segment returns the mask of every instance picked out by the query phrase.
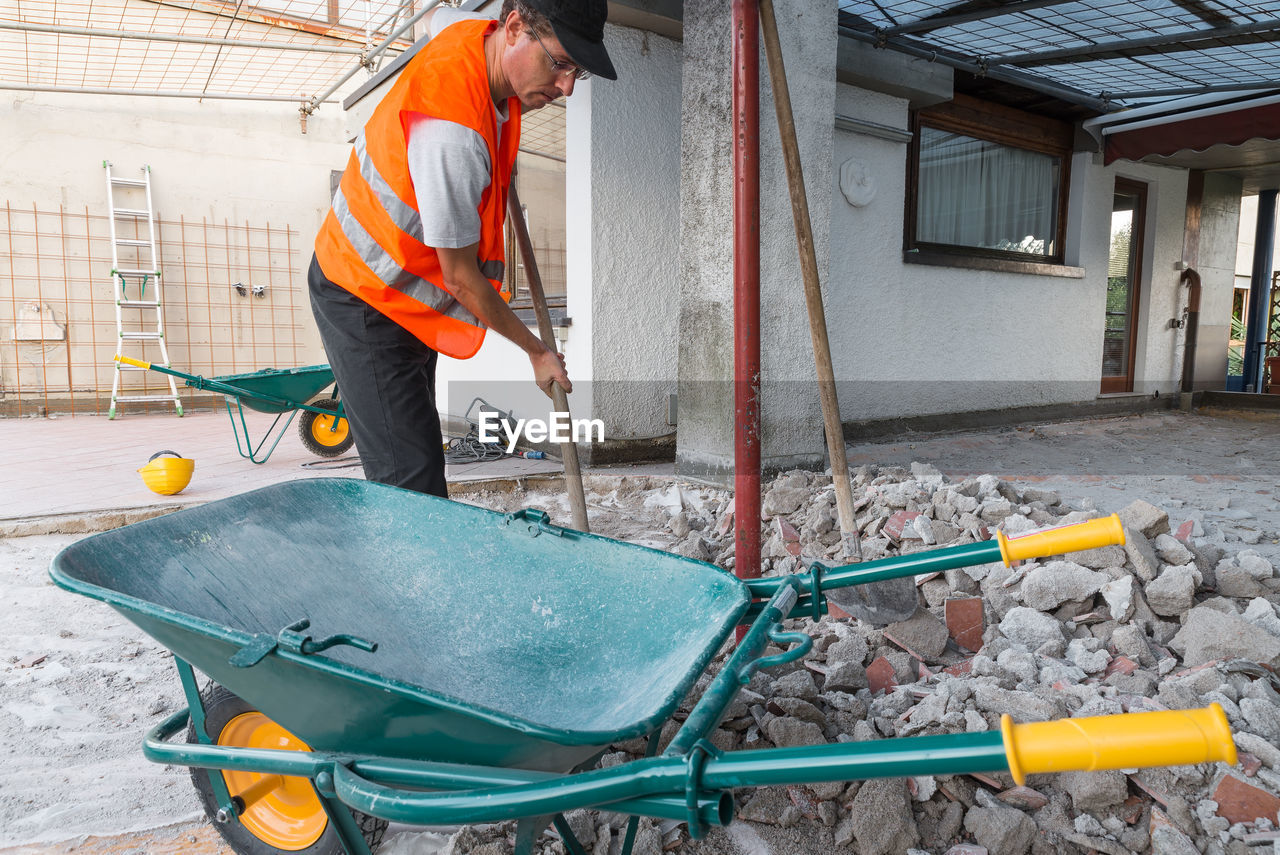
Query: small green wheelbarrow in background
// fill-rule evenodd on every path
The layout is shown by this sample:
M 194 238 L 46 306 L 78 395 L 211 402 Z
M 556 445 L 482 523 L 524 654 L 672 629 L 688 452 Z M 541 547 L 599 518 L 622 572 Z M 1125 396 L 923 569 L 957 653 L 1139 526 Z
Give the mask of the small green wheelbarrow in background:
M 330 365 L 318 365 L 289 369 L 265 369 L 255 372 L 207 378 L 182 372 L 163 366 L 117 355 L 115 360 L 132 366 L 182 378 L 188 387 L 222 394 L 232 424 L 238 450 L 241 456 L 257 464 L 266 462 L 299 412 L 304 413 L 298 425 L 302 444 L 311 452 L 322 457 L 337 457 L 348 451 L 354 442 L 336 386 L 330 396 L 322 398 L 315 397 L 336 382 Z M 277 416 L 257 444 L 252 442 L 244 412 L 244 408 Z M 262 449 L 270 439 L 271 443 L 264 454 Z M 232 411 L 232 399 L 236 402 L 236 410 Z
M 1124 541 L 1118 518 L 834 568 L 815 564 L 805 573 L 743 581 L 706 562 L 554 526 L 540 510 L 500 513 L 362 480 L 321 478 L 287 482 L 84 538 L 59 553 L 50 574 L 62 588 L 106 602 L 173 652 L 188 705 L 149 731 L 142 749 L 152 762 L 188 766 L 206 812 L 236 853 L 370 854 L 390 821 L 433 826 L 517 820 L 516 855 L 529 855 L 541 831 L 554 824 L 571 855 L 583 852 L 562 814 L 584 807 L 632 815 L 622 854 L 630 853 L 637 815 L 686 821 L 692 837 L 733 820 L 735 788 L 893 777 L 1007 771 L 1021 785 L 1028 774 L 1237 760 L 1233 740 L 1221 706 L 1020 724 L 1003 715 L 999 730 L 721 753 L 707 740 L 756 671 L 797 661 L 813 647 L 809 634 L 784 627 L 784 620 L 821 617 L 829 590 L 933 571 L 1039 557 Z M 658 734 L 739 625 L 747 630 L 660 755 Z M 647 736 L 650 756 L 607 768 L 591 768 L 611 744 Z M 211 678 L 202 690 L 195 669 Z

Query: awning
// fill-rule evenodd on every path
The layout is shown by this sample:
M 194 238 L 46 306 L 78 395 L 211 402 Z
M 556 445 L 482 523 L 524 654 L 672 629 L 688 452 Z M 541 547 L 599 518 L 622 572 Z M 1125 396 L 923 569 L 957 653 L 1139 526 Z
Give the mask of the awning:
M 1170 156 L 1183 151 L 1202 152 L 1216 145 L 1240 146 L 1252 140 L 1280 141 L 1280 96 L 1265 98 L 1117 124 L 1102 129 L 1104 144 L 1104 161 L 1107 165 L 1119 159 L 1140 160 L 1149 156 Z

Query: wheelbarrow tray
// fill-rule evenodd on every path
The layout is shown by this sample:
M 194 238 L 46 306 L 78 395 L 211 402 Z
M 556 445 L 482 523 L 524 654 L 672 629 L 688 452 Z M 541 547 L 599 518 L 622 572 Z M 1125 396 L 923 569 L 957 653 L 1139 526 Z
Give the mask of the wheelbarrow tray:
M 675 555 L 387 486 L 353 479 L 306 479 L 270 487 L 89 537 L 63 550 L 54 560 L 50 575 L 61 587 L 107 602 L 163 645 L 319 750 L 565 772 L 617 741 L 652 733 L 668 719 L 749 606 L 748 587 L 711 565 Z M 314 639 L 345 633 L 378 643 L 376 653 L 338 645 L 315 655 L 277 647 L 247 668 L 228 661 L 246 648 L 270 646 L 282 629 L 306 617 Z
M 281 413 L 296 409 L 334 383 L 334 376 L 330 365 L 323 364 L 287 369 L 269 368 L 254 372 L 219 376 L 212 378 L 215 382 L 235 388 L 239 393 L 238 397 L 244 405 L 254 410 L 266 413 Z M 187 381 L 188 386 L 197 386 L 193 381 Z

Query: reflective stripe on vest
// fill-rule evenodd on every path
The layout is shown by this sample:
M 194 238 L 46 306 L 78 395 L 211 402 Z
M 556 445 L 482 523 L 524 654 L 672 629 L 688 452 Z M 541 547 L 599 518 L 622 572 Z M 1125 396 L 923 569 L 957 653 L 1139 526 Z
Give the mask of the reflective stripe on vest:
M 466 322 L 481 328 L 486 326 L 460 303 L 443 287 L 406 271 L 375 241 L 347 208 L 345 197 L 339 187 L 333 199 L 333 212 L 343 233 L 368 267 L 383 284 L 417 300 L 442 315 Z M 488 280 L 501 282 L 505 274 L 505 262 L 490 259 L 479 265 L 481 274 Z

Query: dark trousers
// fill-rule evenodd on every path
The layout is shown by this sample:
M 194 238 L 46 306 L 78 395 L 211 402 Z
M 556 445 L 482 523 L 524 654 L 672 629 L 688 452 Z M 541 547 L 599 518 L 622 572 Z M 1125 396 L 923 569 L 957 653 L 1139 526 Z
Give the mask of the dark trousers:
M 308 275 L 311 305 L 367 479 L 447 498 L 441 428 L 435 400 L 435 372 L 438 354 L 406 330 L 351 293 L 327 279 L 313 256 Z

